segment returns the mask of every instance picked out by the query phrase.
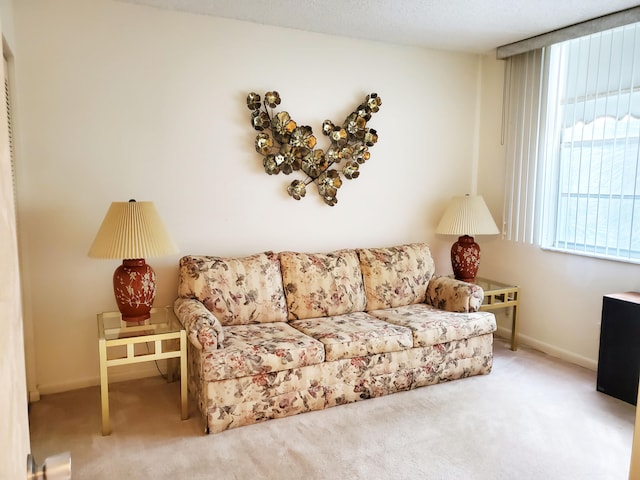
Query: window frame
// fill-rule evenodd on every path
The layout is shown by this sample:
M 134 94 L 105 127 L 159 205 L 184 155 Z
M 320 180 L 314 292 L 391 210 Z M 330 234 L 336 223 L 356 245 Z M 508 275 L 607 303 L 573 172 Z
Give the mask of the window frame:
M 561 103 L 560 98 L 562 88 L 565 84 L 568 69 L 566 61 L 567 47 L 566 43 L 555 46 L 544 48 L 542 69 L 543 75 L 540 91 L 541 99 L 541 120 L 538 136 L 540 143 L 541 189 L 535 196 L 535 201 L 539 215 L 536 221 L 536 242 L 542 249 L 629 263 L 640 264 L 640 251 L 633 248 L 634 231 L 640 231 L 640 225 L 632 220 L 638 215 L 636 210 L 640 210 L 640 192 L 638 188 L 640 184 L 640 135 L 629 136 L 629 129 L 626 137 L 607 139 L 603 130 L 602 146 L 610 139 L 614 146 L 621 139 L 625 150 L 628 146 L 630 137 L 637 146 L 635 163 L 631 160 L 635 173 L 636 179 L 633 183 L 633 197 L 628 237 L 624 236 L 623 244 L 628 242 L 628 252 L 624 255 L 620 255 L 620 239 L 615 247 L 607 243 L 603 246 L 599 245 L 599 238 L 603 235 L 598 229 L 599 204 L 586 215 L 595 215 L 594 238 L 590 240 L 587 233 L 588 217 L 584 220 L 584 242 L 578 250 L 577 225 L 572 232 L 573 240 L 559 232 L 559 216 L 568 214 L 570 207 L 562 207 L 562 195 L 576 196 L 576 206 L 580 198 L 586 199 L 587 204 L 592 197 L 608 197 L 610 203 L 615 196 L 625 197 L 624 187 L 622 183 L 616 193 L 602 194 L 602 169 L 598 181 L 598 191 L 594 193 L 588 188 L 586 194 L 580 192 L 581 186 L 579 181 L 576 191 L 572 193 L 569 185 L 566 192 L 562 191 L 561 181 L 564 165 L 563 149 L 574 144 L 574 137 L 569 143 L 563 137 L 568 129 L 563 118 L 563 110 L 569 102 Z M 604 117 L 594 116 L 592 122 L 583 123 L 583 135 L 579 143 L 590 143 L 594 147 L 594 134 L 589 140 L 584 138 L 584 125 L 591 123 L 593 129 L 598 118 L 606 118 L 606 111 Z M 593 158 L 594 148 L 587 148 L 589 155 L 588 170 L 598 161 Z M 630 86 L 630 96 L 640 88 L 635 77 Z M 583 102 L 574 102 L 572 109 L 590 101 L 586 96 Z M 635 26 L 634 43 L 640 32 L 640 23 Z M 606 97 L 612 97 L 621 93 L 609 90 Z M 600 167 L 606 154 L 603 149 L 600 161 Z M 615 154 L 611 153 L 611 165 L 615 163 Z M 640 62 L 636 62 L 635 69 L 640 69 Z M 621 212 L 623 207 L 619 206 L 615 212 Z M 616 226 L 619 233 L 621 227 L 617 221 Z M 636 122 L 640 121 L 637 117 L 632 117 Z M 618 118 L 617 122 L 621 122 L 625 119 Z M 567 167 L 571 176 L 571 167 Z M 607 229 L 604 235 L 609 236 Z M 571 128 L 576 129 L 575 123 Z M 568 161 L 572 161 L 571 154 Z

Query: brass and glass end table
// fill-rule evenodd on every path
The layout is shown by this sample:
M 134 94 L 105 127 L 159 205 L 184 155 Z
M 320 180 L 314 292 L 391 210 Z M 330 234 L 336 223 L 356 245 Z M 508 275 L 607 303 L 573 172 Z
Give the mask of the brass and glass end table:
M 176 379 L 176 360 L 179 359 L 181 388 L 181 416 L 183 420 L 188 418 L 187 367 L 187 354 L 186 333 L 183 327 L 173 314 L 171 307 L 163 307 L 151 308 L 151 318 L 139 324 L 128 324 L 122 321 L 120 312 L 104 312 L 97 315 L 99 342 L 102 420 L 102 436 L 111 434 L 109 411 L 108 384 L 108 368 L 113 366 L 130 364 L 167 359 L 168 370 L 167 375 L 168 382 Z
M 516 352 L 517 348 L 518 316 L 519 287 L 479 277 L 476 277 L 474 282 L 484 289 L 484 298 L 483 303 L 479 309 L 483 311 L 488 311 L 496 309 L 513 307 L 512 318 L 511 343 L 511 350 Z

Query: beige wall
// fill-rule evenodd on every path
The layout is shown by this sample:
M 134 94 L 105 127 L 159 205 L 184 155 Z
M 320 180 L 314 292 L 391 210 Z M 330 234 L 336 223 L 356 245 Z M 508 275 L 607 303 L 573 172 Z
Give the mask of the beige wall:
M 475 191 L 484 195 L 498 224 L 501 220 L 505 151 L 500 142 L 503 63 L 492 58 L 416 49 L 151 9 L 108 0 L 21 0 L 16 3 L 15 26 L 5 23 L 10 0 L 0 1 L 5 38 L 19 46 L 16 65 L 19 130 L 18 197 L 26 324 L 33 327 L 34 339 L 27 328 L 31 396 L 98 383 L 95 312 L 115 309 L 110 282 L 117 262 L 92 260 L 85 255 L 111 200 L 154 200 L 183 254 L 243 255 L 266 249 L 324 251 L 342 247 L 377 246 L 425 240 L 432 245 L 439 273 L 449 273 L 448 249 L 453 239 L 433 235 L 434 228 L 450 196 Z M 592 368 L 596 366 L 602 294 L 640 289 L 638 266 L 552 253 L 491 237 L 480 239 L 483 250 L 482 275 L 521 284 L 521 339 L 526 343 Z M 311 187 L 307 198 L 295 203 L 284 191 L 293 177 L 269 177 L 262 172 L 245 103 L 246 93 L 278 89 L 283 99 L 282 107 L 299 123 L 311 125 L 321 141 L 320 126 L 325 117 L 339 122 L 369 91 L 379 92 L 384 106 L 369 124 L 380 132 L 380 140 L 359 179 L 344 184 L 336 208 L 323 205 Z M 0 395 L 0 410 L 18 421 L 5 434 L 12 438 L 2 464 L 22 470 L 29 437 L 25 427 L 23 350 L 15 264 L 2 262 L 2 275 L 11 277 L 11 300 L 2 303 L 13 323 L 0 335 L 0 380 L 17 386 L 10 396 Z M 170 304 L 176 290 L 176 256 L 150 260 L 159 276 L 158 304 Z M 12 224 L 3 222 L 2 256 L 13 259 Z M 131 374 L 119 371 L 119 378 L 154 374 L 155 369 L 142 367 Z M 5 198 L 1 218 L 9 218 L 10 207 Z M 501 331 L 509 329 L 507 318 L 500 318 Z
M 110 280 L 118 262 L 89 259 L 86 253 L 112 200 L 153 200 L 183 254 L 242 255 L 269 249 L 319 251 L 358 246 L 380 246 L 424 240 L 431 242 L 438 266 L 447 273 L 450 238 L 435 238 L 433 230 L 450 197 L 470 190 L 479 57 L 382 44 L 160 10 L 108 0 L 21 0 L 16 6 L 16 36 L 21 50 L 17 66 L 22 127 L 22 154 L 19 189 L 26 301 L 25 314 L 34 323 L 37 387 L 43 394 L 98 383 L 96 312 L 115 309 Z M 334 208 L 323 205 L 313 189 L 298 203 L 285 193 L 292 176 L 266 176 L 253 146 L 254 136 L 245 99 L 249 91 L 263 93 L 273 88 L 281 93 L 282 105 L 299 124 L 311 125 L 322 145 L 321 124 L 327 117 L 338 123 L 372 91 L 382 96 L 382 108 L 369 122 L 381 137 L 357 180 L 344 182 Z M 150 259 L 159 276 L 158 304 L 169 304 L 175 297 L 178 256 Z M 139 374 L 154 374 L 154 366 L 142 367 Z
M 502 240 L 498 237 L 482 239 L 483 257 L 481 267 L 481 275 L 516 283 L 521 286 L 520 332 L 522 341 L 542 350 L 592 369 L 597 369 L 602 301 L 602 296 L 609 293 L 628 291 L 640 291 L 640 266 L 542 250 L 538 247 Z M 485 197 L 499 225 L 502 219 L 502 205 L 506 156 L 505 148 L 501 144 L 501 121 L 503 62 L 486 56 L 482 65 L 483 78 L 480 153 L 480 171 L 478 189 Z M 511 328 L 508 319 L 500 322 L 502 328 Z
M 44 394 L 98 383 L 95 312 L 115 309 L 110 282 L 117 262 L 90 259 L 85 255 L 111 200 L 154 200 L 183 254 L 243 255 L 267 249 L 325 251 L 343 247 L 387 245 L 425 240 L 431 243 L 439 273 L 450 273 L 448 250 L 453 239 L 432 233 L 449 197 L 476 190 L 485 196 L 498 224 L 501 220 L 505 154 L 500 142 L 503 63 L 492 58 L 403 47 L 160 10 L 108 0 L 21 0 L 16 6 L 16 37 L 20 50 L 17 66 L 21 127 L 19 193 L 26 322 L 33 322 L 35 368 L 29 384 Z M 596 368 L 601 300 L 603 293 L 640 289 L 636 266 L 558 254 L 489 237 L 480 239 L 484 251 L 480 274 L 522 285 L 521 335 L 524 342 L 592 368 Z M 340 122 L 368 92 L 377 91 L 384 103 L 370 123 L 381 135 L 359 179 L 344 183 L 336 208 L 323 205 L 311 187 L 307 197 L 298 203 L 284 193 L 293 176 L 267 176 L 255 151 L 245 98 L 249 90 L 261 93 L 274 88 L 281 93 L 282 105 L 298 123 L 312 125 L 321 143 L 320 125 L 325 118 Z M 172 303 L 176 287 L 176 256 L 149 260 L 159 275 L 158 304 Z M 153 366 L 130 373 L 116 372 L 120 378 L 154 373 Z M 503 332 L 510 324 L 500 319 Z
M 17 240 L 16 221 L 6 114 L 5 107 L 5 91 L 3 87 L 0 97 L 0 173 L 0 285 L 0 317 L 1 321 L 0 334 L 0 383 L 3 387 L 0 396 L 0 415 L 3 420 L 3 425 L 0 429 L 0 479 L 13 479 L 24 478 L 27 455 L 30 451 L 27 409 L 27 390 L 25 378 L 25 363 Z M 4 55 L 12 62 L 11 56 L 14 45 L 13 36 L 13 16 L 10 1 L 0 1 L 0 13 Z M 4 66 L 1 66 L 0 73 L 4 72 Z

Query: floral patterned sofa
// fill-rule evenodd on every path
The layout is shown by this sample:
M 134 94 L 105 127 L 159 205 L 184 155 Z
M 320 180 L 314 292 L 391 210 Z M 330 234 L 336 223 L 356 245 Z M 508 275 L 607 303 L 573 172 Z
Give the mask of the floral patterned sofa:
M 189 390 L 197 399 L 208 432 L 218 432 L 232 428 L 469 376 L 489 373 L 492 367 L 495 318 L 491 312 L 478 312 L 484 293 L 479 286 L 444 277 L 435 277 L 432 257 L 427 244 L 410 244 L 395 247 L 342 250 L 324 254 L 265 252 L 241 258 L 224 258 L 209 256 L 185 256 L 180 260 L 178 297 L 173 308 L 189 336 Z

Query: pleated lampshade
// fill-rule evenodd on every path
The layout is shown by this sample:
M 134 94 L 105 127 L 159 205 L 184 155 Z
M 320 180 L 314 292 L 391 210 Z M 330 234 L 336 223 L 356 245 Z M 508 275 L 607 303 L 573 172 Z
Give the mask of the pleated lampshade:
M 498 234 L 499 231 L 483 198 L 481 195 L 467 195 L 453 197 L 441 219 L 436 229 L 436 233 L 452 235 L 467 235 Z
M 131 201 L 127 202 L 112 202 L 89 251 L 89 257 L 109 259 L 136 259 L 169 255 L 177 252 L 177 248 L 166 230 L 153 202 L 142 202 Z
M 178 249 L 167 232 L 153 203 L 131 200 L 127 202 L 112 202 L 89 251 L 89 258 L 122 259 L 123 263 L 114 271 L 113 282 L 115 298 L 124 321 L 130 323 L 139 323 L 149 318 L 156 291 L 156 275 L 152 268 L 145 262 L 144 258 L 175 254 Z
M 459 235 L 458 241 L 453 244 L 451 251 L 452 268 L 456 279 L 470 282 L 474 281 L 478 271 L 480 256 L 480 247 L 474 240 L 473 235 L 487 235 L 498 234 L 499 230 L 493 219 L 489 210 L 482 196 L 478 195 L 454 196 L 436 228 L 436 233 L 450 235 Z

